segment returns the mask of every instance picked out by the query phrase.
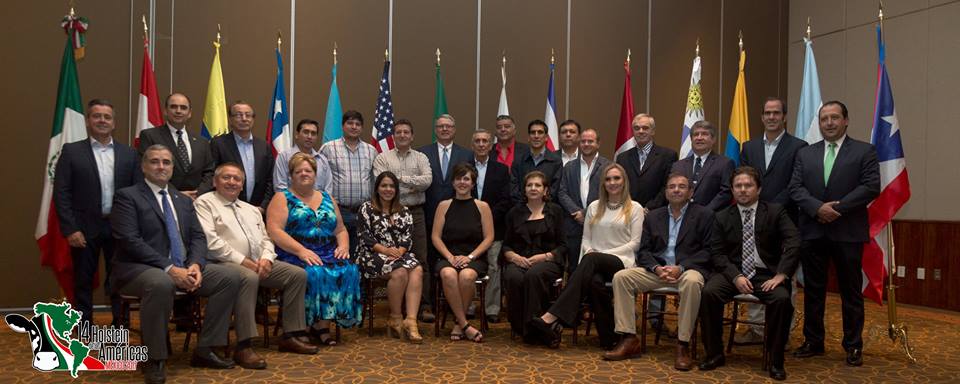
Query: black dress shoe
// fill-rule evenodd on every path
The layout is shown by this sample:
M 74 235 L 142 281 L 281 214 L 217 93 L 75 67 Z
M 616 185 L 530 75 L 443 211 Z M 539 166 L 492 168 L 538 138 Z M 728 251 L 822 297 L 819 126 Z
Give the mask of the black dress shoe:
M 859 348 L 852 348 L 848 350 L 847 349 L 846 364 L 850 366 L 862 366 L 863 362 L 862 354 L 862 350 Z
M 145 384 L 161 384 L 165 383 L 165 360 L 152 360 L 152 359 L 145 362 L 141 365 L 141 369 L 144 376 L 144 380 Z
M 234 362 L 221 358 L 209 348 L 198 347 L 194 352 L 191 358 L 190 365 L 194 367 L 200 367 L 218 369 L 230 369 L 234 368 Z
M 769 370 L 769 377 L 775 380 L 782 381 L 786 379 L 786 373 L 783 367 L 778 367 L 774 365 L 772 365 Z
M 713 370 L 717 368 L 725 365 L 725 356 L 722 354 L 721 354 L 708 358 L 702 362 L 698 365 L 698 369 L 702 371 L 706 371 Z
M 822 345 L 816 346 L 809 342 L 805 342 L 793 352 L 793 356 L 799 358 L 805 358 L 822 355 L 824 354 L 824 348 Z
M 542 318 L 537 317 L 530 320 L 529 325 L 537 334 L 539 334 L 541 339 L 544 344 L 551 348 L 558 348 L 561 341 L 561 336 L 562 328 L 559 323 L 559 319 L 548 325 Z
M 486 319 L 488 323 L 494 324 L 499 323 L 499 319 L 500 319 L 498 315 L 486 315 Z

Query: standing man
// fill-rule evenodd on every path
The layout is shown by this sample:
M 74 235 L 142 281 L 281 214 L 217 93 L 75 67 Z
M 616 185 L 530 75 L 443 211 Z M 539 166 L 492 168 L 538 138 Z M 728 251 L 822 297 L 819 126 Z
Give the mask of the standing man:
M 241 165 L 234 163 L 226 163 L 216 167 L 213 183 L 216 191 L 201 196 L 194 203 L 197 216 L 206 238 L 207 252 L 206 257 L 209 262 L 224 266 L 240 277 L 240 283 L 234 306 L 235 327 L 237 342 L 233 358 L 235 364 L 248 369 L 265 369 L 267 365 L 265 360 L 252 349 L 252 338 L 257 336 L 255 312 L 259 286 L 280 289 L 283 293 L 282 317 L 284 334 L 278 350 L 314 355 L 319 349 L 315 346 L 302 341 L 295 336 L 306 337 L 305 306 L 304 296 L 307 282 L 307 276 L 305 270 L 276 259 L 274 244 L 268 236 L 262 215 L 256 207 L 238 199 L 244 182 L 244 174 Z
M 851 366 L 862 366 L 862 334 L 864 319 L 861 260 L 864 243 L 870 240 L 867 207 L 880 193 L 880 180 L 877 154 L 874 146 L 847 136 L 848 114 L 846 106 L 838 101 L 831 101 L 823 104 L 819 112 L 820 131 L 824 140 L 799 150 L 797 154 L 790 186 L 791 196 L 800 208 L 800 231 L 802 235 L 801 263 L 804 273 L 804 343 L 794 352 L 794 356 L 803 358 L 824 354 L 824 312 L 828 262 L 834 263 L 842 302 L 843 328 L 842 345 L 847 354 L 846 363 Z
M 119 295 L 111 292 L 110 278 L 112 271 L 111 260 L 114 254 L 114 242 L 108 217 L 112 208 L 115 191 L 140 182 L 142 177 L 136 150 L 113 140 L 112 133 L 115 128 L 113 105 L 105 99 L 93 99 L 88 103 L 86 113 L 86 127 L 88 138 L 63 145 L 55 170 L 54 189 L 55 208 L 59 220 L 61 232 L 69 243 L 73 265 L 73 307 L 82 313 L 81 321 L 92 323 L 94 279 L 98 270 L 99 258 L 103 254 L 107 275 L 105 289 L 110 298 L 114 326 L 121 326 L 118 321 L 121 317 Z
M 559 140 L 561 148 L 558 151 L 563 165 L 577 159 L 579 154 L 579 139 L 581 132 L 581 126 L 576 120 L 569 119 L 562 122 L 559 127 Z
M 373 163 L 373 176 L 375 180 L 382 172 L 389 171 L 398 177 L 399 185 L 397 189 L 398 200 L 403 206 L 407 207 L 413 218 L 412 241 L 411 249 L 422 267 L 427 268 L 427 248 L 428 240 L 424 210 L 424 204 L 426 200 L 425 192 L 430 185 L 433 179 L 431 167 L 426 155 L 411 148 L 414 137 L 413 125 L 408 119 L 397 119 L 394 124 L 394 138 L 395 148 L 377 155 Z M 422 297 L 431 297 L 430 285 L 431 277 L 428 272 L 424 278 L 426 283 L 422 285 Z
M 513 187 L 513 197 L 514 203 L 521 203 L 524 195 L 523 180 L 528 173 L 535 170 L 543 172 L 550 183 L 555 184 L 555 179 L 563 165 L 559 156 L 546 148 L 546 143 L 548 139 L 546 123 L 540 119 L 531 121 L 528 125 L 529 148 L 527 152 L 516 154 L 511 172 Z
M 690 180 L 693 192 L 692 202 L 706 207 L 715 212 L 730 206 L 731 202 L 730 181 L 732 173 L 735 167 L 734 162 L 730 159 L 712 152 L 714 146 L 716 142 L 717 130 L 713 124 L 704 120 L 695 123 L 691 129 L 692 146 L 693 154 L 689 157 L 673 164 L 671 172 L 683 174 Z
M 494 148 L 496 155 L 496 160 L 505 165 L 512 171 L 512 167 L 518 157 L 522 154 L 529 152 L 529 145 L 516 141 L 516 125 L 514 119 L 508 115 L 499 115 L 496 120 L 496 130 L 497 142 Z
M 325 143 L 320 152 L 327 158 L 332 173 L 333 179 L 331 190 L 332 196 L 338 204 L 343 223 L 349 233 L 349 243 L 353 252 L 352 246 L 358 243 L 356 220 L 359 208 L 362 203 L 370 200 L 373 181 L 372 174 L 373 162 L 377 155 L 377 150 L 373 145 L 359 140 L 363 126 L 363 118 L 360 112 L 353 110 L 349 110 L 344 113 L 342 120 L 343 137 L 339 139 Z
M 673 287 L 679 290 L 678 330 L 675 369 L 682 371 L 689 371 L 693 365 L 690 341 L 696 322 L 700 305 L 702 287 L 713 269 L 709 248 L 714 219 L 713 212 L 701 206 L 691 203 L 692 189 L 686 176 L 672 173 L 667 180 L 666 190 L 668 205 L 651 211 L 644 221 L 642 238 L 635 267 L 621 270 L 614 275 L 613 283 L 616 332 L 625 336 L 615 348 L 603 355 L 606 360 L 620 360 L 640 356 L 640 340 L 636 335 L 636 320 L 635 311 L 637 294 L 665 287 Z
M 598 198 L 602 170 L 612 162 L 598 154 L 600 142 L 597 131 L 591 127 L 580 133 L 579 156 L 577 160 L 564 165 L 560 173 L 558 190 L 557 199 L 567 215 L 564 221 L 564 230 L 568 249 L 567 260 L 567 269 L 568 275 L 572 275 L 577 266 L 580 256 L 580 247 L 582 239 L 585 213 L 587 206 Z
M 655 121 L 653 116 L 642 113 L 635 116 L 632 122 L 632 130 L 636 146 L 616 157 L 616 162 L 625 168 L 630 184 L 632 200 L 639 202 L 647 211 L 666 205 L 664 187 L 672 166 L 677 160 L 677 153 L 671 149 L 654 144 L 655 128 Z
M 454 196 L 452 180 L 452 170 L 457 164 L 470 162 L 473 155 L 469 150 L 452 142 L 456 132 L 456 125 L 454 117 L 448 114 L 444 114 L 436 118 L 434 127 L 437 141 L 419 148 L 418 151 L 427 156 L 431 170 L 432 180 L 425 193 L 425 203 L 424 210 L 427 233 L 432 231 L 435 212 L 439 203 Z M 428 257 L 425 267 L 429 268 L 424 275 L 424 287 L 429 287 L 429 292 L 433 292 L 433 267 L 439 256 L 432 244 L 428 242 Z M 433 305 L 433 294 L 423 296 L 421 320 L 428 323 L 433 322 L 434 316 L 430 309 Z
M 796 226 L 798 218 L 798 210 L 796 205 L 790 198 L 789 183 L 792 176 L 795 156 L 799 149 L 808 146 L 806 142 L 786 132 L 786 107 L 782 99 L 770 97 L 764 103 L 761 117 L 764 127 L 764 134 L 759 138 L 755 138 L 744 143 L 740 156 L 740 165 L 753 167 L 761 175 L 763 188 L 760 188 L 760 201 L 771 202 L 782 205 Z M 749 326 L 747 332 L 737 334 L 735 340 L 740 343 L 762 342 L 763 329 L 759 326 Z M 764 318 L 764 307 L 757 305 L 748 305 L 748 320 L 759 323 Z M 796 290 L 792 290 L 792 300 L 795 296 Z
M 273 192 L 272 182 L 273 166 L 273 156 L 264 139 L 254 137 L 252 130 L 256 115 L 251 105 L 243 101 L 236 101 L 229 107 L 229 125 L 231 133 L 218 136 L 213 138 L 210 143 L 216 167 L 228 161 L 242 165 L 246 176 L 244 188 L 239 197 L 242 200 L 260 208 L 262 214 L 271 199 Z
M 699 365 L 699 370 L 712 370 L 725 364 L 723 349 L 723 316 L 725 304 L 738 294 L 753 294 L 766 305 L 766 325 L 768 335 L 766 349 L 770 355 L 769 376 L 776 380 L 785 380 L 784 359 L 784 350 L 789 337 L 793 306 L 790 298 L 791 280 L 799 261 L 799 235 L 784 206 L 760 200 L 762 181 L 760 174 L 750 166 L 741 166 L 735 170 L 732 182 L 736 204 L 716 214 L 710 247 L 716 274 L 709 278 L 702 291 L 700 315 L 706 357 Z
M 487 274 L 490 278 L 485 293 L 485 312 L 488 322 L 495 323 L 499 322 L 499 315 L 501 307 L 501 283 L 499 261 L 504 234 L 505 226 L 504 220 L 507 213 L 512 207 L 510 194 L 511 188 L 511 183 L 508 167 L 495 160 L 491 161 L 490 153 L 492 146 L 493 135 L 486 130 L 480 129 L 473 132 L 472 143 L 474 162 L 477 172 L 477 178 L 473 196 L 487 203 L 491 208 L 494 225 L 494 240 L 487 252 L 488 269 Z
M 211 189 L 211 181 L 214 170 L 214 162 L 208 141 L 201 139 L 187 131 L 186 126 L 192 116 L 191 102 L 188 97 L 181 93 L 173 93 L 166 98 L 165 105 L 165 116 L 166 124 L 144 130 L 140 134 L 139 150 L 141 156 L 144 149 L 156 144 L 161 144 L 174 151 L 174 168 L 170 183 L 182 193 L 194 199 Z
M 314 148 L 316 141 L 319 136 L 319 123 L 311 119 L 301 119 L 296 126 L 295 145 L 278 153 L 273 171 L 274 192 L 277 192 L 288 187 L 290 178 L 288 167 L 289 160 L 295 153 L 303 153 L 311 155 L 316 160 L 317 166 L 315 189 L 321 191 L 330 192 L 332 181 L 332 177 L 329 164 L 326 157 Z
M 165 381 L 165 366 L 169 351 L 167 347 L 167 326 L 173 306 L 175 292 L 179 290 L 208 297 L 198 343 L 191 359 L 191 366 L 225 369 L 233 368 L 233 363 L 217 355 L 212 348 L 227 345 L 230 321 L 240 282 L 239 277 L 223 265 L 205 263 L 207 243 L 190 198 L 180 193 L 168 183 L 173 171 L 173 153 L 163 145 L 156 144 L 145 149 L 141 165 L 145 181 L 117 191 L 110 220 L 119 251 L 113 261 L 114 273 L 111 277 L 115 292 L 140 297 L 142 343 L 148 347 L 149 360 L 142 367 L 146 383 L 161 383 Z

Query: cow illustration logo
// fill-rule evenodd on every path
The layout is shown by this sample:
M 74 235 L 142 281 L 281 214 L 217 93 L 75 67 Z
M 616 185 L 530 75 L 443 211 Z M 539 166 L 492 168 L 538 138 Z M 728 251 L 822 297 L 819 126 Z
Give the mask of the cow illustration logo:
M 59 304 L 39 302 L 33 306 L 34 314 L 30 319 L 20 314 L 9 314 L 4 317 L 6 322 L 13 331 L 28 334 L 33 354 L 32 366 L 39 371 L 68 371 L 75 379 L 81 370 L 134 370 L 137 362 L 146 360 L 146 346 L 128 346 L 128 330 L 123 328 L 115 329 L 111 326 L 102 328 L 80 323 L 81 314 L 65 301 Z M 98 352 L 98 358 L 91 356 L 91 352 Z M 78 338 L 73 338 L 75 329 Z

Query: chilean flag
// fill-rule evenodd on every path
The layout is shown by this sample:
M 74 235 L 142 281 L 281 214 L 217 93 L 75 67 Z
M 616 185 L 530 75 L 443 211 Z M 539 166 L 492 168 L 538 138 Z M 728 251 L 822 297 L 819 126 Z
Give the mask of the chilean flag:
M 271 149 L 274 157 L 279 153 L 291 147 L 293 144 L 284 86 L 283 67 L 281 54 L 278 47 L 276 54 L 278 67 L 274 93 L 271 101 L 270 116 L 267 126 L 267 136 L 266 140 L 268 145 Z
M 865 276 L 863 295 L 882 305 L 883 281 L 888 269 L 886 254 L 888 238 L 886 228 L 899 210 L 909 199 L 911 194 L 900 129 L 895 111 L 894 102 L 885 60 L 885 48 L 881 27 L 877 26 L 877 32 L 879 56 L 874 121 L 871 142 L 876 148 L 878 155 L 881 183 L 881 194 L 868 206 L 871 241 L 865 246 L 862 261 L 863 272 Z

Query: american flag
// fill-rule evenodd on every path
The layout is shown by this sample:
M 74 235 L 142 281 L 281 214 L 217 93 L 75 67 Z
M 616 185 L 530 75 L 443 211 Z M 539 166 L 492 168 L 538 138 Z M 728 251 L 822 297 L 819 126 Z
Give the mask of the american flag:
M 371 142 L 380 153 L 394 148 L 393 133 L 394 117 L 391 99 L 389 77 L 390 62 L 388 59 L 384 64 L 383 74 L 381 79 L 374 117 Z

